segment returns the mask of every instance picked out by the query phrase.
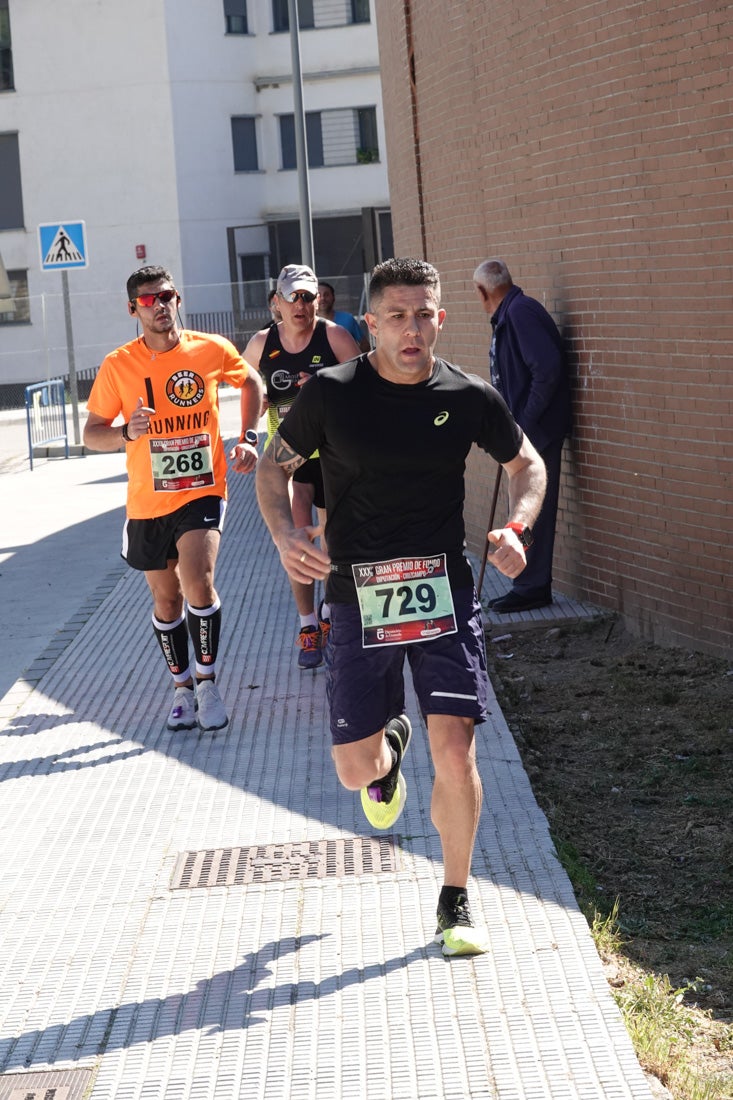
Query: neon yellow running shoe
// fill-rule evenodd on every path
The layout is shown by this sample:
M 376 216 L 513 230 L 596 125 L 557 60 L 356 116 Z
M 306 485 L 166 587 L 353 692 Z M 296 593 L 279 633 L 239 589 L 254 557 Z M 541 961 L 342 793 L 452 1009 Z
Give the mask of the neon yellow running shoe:
M 475 927 L 471 914 L 467 896 L 460 893 L 450 905 L 439 900 L 437 911 L 438 927 L 433 941 L 442 944 L 442 954 L 447 957 L 481 954 L 489 950 L 488 934 L 486 929 Z
M 383 777 L 361 790 L 361 802 L 366 818 L 374 828 L 384 830 L 390 828 L 397 821 L 405 806 L 407 791 L 407 786 L 400 769 L 403 758 L 411 738 L 411 725 L 406 715 L 401 715 L 388 721 L 385 727 L 385 734 L 390 745 L 396 752 L 397 758 L 391 770 Z

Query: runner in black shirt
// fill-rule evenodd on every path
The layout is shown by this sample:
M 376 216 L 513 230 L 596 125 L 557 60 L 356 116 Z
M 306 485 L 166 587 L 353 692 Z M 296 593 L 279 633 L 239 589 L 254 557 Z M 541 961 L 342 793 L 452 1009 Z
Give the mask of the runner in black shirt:
M 268 410 L 268 446 L 280 422 L 294 402 L 302 386 L 322 367 L 343 362 L 359 354 L 359 348 L 348 332 L 332 322 L 317 318 L 318 284 L 315 274 L 309 267 L 291 264 L 284 267 L 278 278 L 276 300 L 282 320 L 253 335 L 244 352 L 245 361 L 259 369 L 265 382 Z M 316 613 L 313 582 L 289 578 L 300 619 L 298 667 L 311 670 L 323 664 L 322 648 L 330 626 L 330 613 L 327 603 L 323 602 Z M 317 508 L 319 527 L 325 524 L 323 486 L 318 455 L 310 457 L 293 480 L 291 496 L 294 522 L 299 527 L 311 526 L 313 506 Z
M 321 371 L 303 391 L 276 434 L 257 471 L 259 504 L 288 575 L 297 581 L 327 576 L 332 625 L 328 643 L 328 692 L 334 763 L 345 788 L 359 791 L 367 819 L 376 828 L 392 828 L 403 808 L 407 790 L 400 766 L 412 732 L 404 707 L 403 664 L 407 657 L 427 729 L 435 773 L 431 812 L 442 843 L 445 880 L 439 899 L 437 939 L 446 955 L 479 953 L 487 948 L 485 934 L 473 925 L 466 891 L 483 790 L 475 764 L 474 725 L 487 717 L 488 686 L 480 610 L 464 548 L 465 460 L 474 442 L 493 456 L 509 475 L 510 523 L 489 533 L 492 564 L 512 579 L 523 570 L 531 526 L 541 506 L 546 478 L 543 463 L 492 386 L 433 356 L 443 319 L 438 271 L 421 260 L 389 260 L 375 267 L 370 286 L 370 311 L 366 316 L 376 349 L 353 362 Z M 326 498 L 328 555 L 314 545 L 311 530 L 294 525 L 288 504 L 287 480 L 316 448 L 320 451 Z

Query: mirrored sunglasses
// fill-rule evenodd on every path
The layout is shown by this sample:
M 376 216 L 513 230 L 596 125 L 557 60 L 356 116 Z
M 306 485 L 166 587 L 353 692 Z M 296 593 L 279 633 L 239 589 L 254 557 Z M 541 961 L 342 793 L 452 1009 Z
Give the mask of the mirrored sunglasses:
M 300 300 L 308 304 L 314 302 L 318 295 L 307 291 L 296 290 L 286 294 L 280 292 L 280 296 L 286 301 L 293 303 Z
M 148 293 L 139 295 L 135 299 L 136 304 L 143 307 L 150 308 L 154 306 L 156 299 L 165 305 L 178 296 L 176 289 L 166 289 L 156 293 Z

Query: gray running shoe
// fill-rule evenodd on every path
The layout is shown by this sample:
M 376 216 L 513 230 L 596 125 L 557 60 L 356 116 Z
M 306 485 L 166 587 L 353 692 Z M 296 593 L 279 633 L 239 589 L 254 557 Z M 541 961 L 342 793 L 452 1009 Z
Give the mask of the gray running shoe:
M 201 729 L 207 731 L 217 730 L 225 727 L 228 723 L 228 717 L 222 700 L 214 680 L 203 680 L 197 684 L 196 693 L 198 705 L 198 724 Z
M 193 687 L 180 686 L 175 688 L 174 700 L 167 719 L 167 728 L 172 730 L 193 729 L 196 725 L 196 702 Z

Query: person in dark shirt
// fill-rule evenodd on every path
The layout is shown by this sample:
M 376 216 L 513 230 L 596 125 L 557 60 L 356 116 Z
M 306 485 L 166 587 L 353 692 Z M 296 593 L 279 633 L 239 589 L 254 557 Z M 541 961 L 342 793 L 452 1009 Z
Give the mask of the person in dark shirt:
M 527 553 L 527 567 L 514 581 L 509 593 L 488 602 L 492 611 L 505 614 L 538 608 L 552 603 L 552 569 L 563 443 L 571 428 L 570 390 L 561 334 L 547 310 L 515 285 L 505 263 L 497 258 L 481 263 L 474 272 L 473 281 L 483 308 L 491 320 L 490 370 L 492 383 L 503 396 L 513 415 L 540 453 L 547 469 L 547 488 L 542 509 L 533 530 L 533 544 Z
M 485 933 L 473 923 L 466 890 L 483 791 L 475 762 L 474 725 L 487 717 L 488 685 L 480 610 L 464 545 L 465 461 L 475 442 L 500 462 L 509 476 L 510 523 L 489 533 L 493 564 L 512 579 L 525 567 L 524 544 L 541 504 L 545 478 L 543 463 L 492 386 L 435 357 L 434 348 L 444 320 L 437 269 L 418 259 L 391 259 L 377 266 L 372 273 L 367 321 L 376 349 L 345 364 L 320 371 L 301 392 L 262 459 L 257 486 L 260 507 L 288 575 L 297 582 L 326 577 L 332 624 L 327 646 L 327 684 L 334 762 L 339 780 L 348 790 L 359 790 L 366 818 L 374 828 L 391 829 L 404 807 L 407 792 L 401 764 L 412 733 L 406 713 L 403 664 L 407 658 L 427 729 L 435 773 L 431 810 L 442 844 L 445 880 L 439 898 L 437 939 L 446 955 L 479 953 L 487 948 Z M 288 481 L 316 447 L 320 452 L 326 501 L 328 554 L 314 544 L 312 529 L 295 525 L 288 503 Z
M 275 299 L 281 320 L 254 334 L 244 350 L 245 361 L 259 370 L 265 383 L 268 431 L 267 448 L 280 422 L 294 402 L 304 384 L 321 368 L 345 361 L 359 354 L 359 348 L 347 331 L 337 324 L 317 317 L 318 283 L 314 272 L 305 265 L 290 264 L 285 266 L 278 277 Z M 291 577 L 291 585 L 300 621 L 296 643 L 299 649 L 298 666 L 302 669 L 315 669 L 323 663 L 323 647 L 330 625 L 328 604 L 324 601 L 316 611 L 313 581 L 304 583 Z M 325 523 L 322 477 L 318 456 L 313 454 L 294 479 L 291 489 L 293 515 L 299 526 L 311 524 L 313 507 L 317 509 L 320 526 Z

